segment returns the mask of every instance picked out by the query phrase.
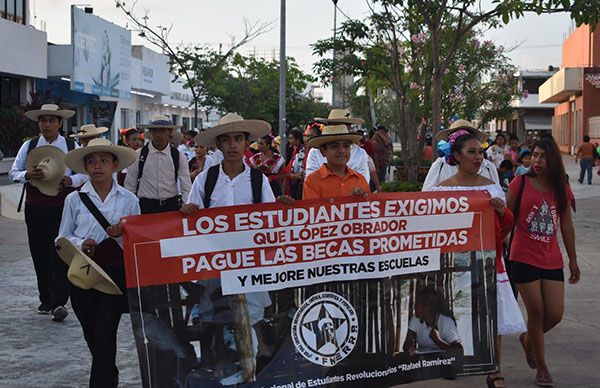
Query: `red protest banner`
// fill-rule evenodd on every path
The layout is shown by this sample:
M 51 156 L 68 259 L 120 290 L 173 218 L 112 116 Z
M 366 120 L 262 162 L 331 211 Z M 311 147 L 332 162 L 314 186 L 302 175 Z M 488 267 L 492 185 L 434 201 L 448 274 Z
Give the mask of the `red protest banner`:
M 439 270 L 439 256 L 444 253 L 491 250 L 495 249 L 493 213 L 486 192 L 454 192 L 374 194 L 365 199 L 353 197 L 299 201 L 292 207 L 274 203 L 205 209 L 189 217 L 177 212 L 128 217 L 124 229 L 124 251 L 128 288 L 221 278 L 224 294 L 265 291 L 334 281 L 383 277 Z

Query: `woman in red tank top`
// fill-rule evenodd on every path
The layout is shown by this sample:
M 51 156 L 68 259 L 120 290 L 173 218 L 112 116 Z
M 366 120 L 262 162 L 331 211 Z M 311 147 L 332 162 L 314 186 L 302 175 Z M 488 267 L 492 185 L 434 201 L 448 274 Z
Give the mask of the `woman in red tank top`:
M 544 333 L 549 331 L 562 320 L 564 308 L 564 288 L 563 261 L 558 242 L 558 230 L 560 230 L 569 260 L 570 284 L 579 282 L 580 272 L 576 257 L 574 229 L 569 204 L 569 190 L 561 155 L 555 142 L 550 138 L 543 138 L 534 144 L 530 172 L 514 179 L 509 186 L 507 197 L 508 206 L 517 216 L 515 222 L 515 231 L 510 253 L 510 275 L 517 286 L 526 307 L 528 320 L 527 325 L 528 331 L 520 337 L 529 366 L 537 371 L 535 381 L 538 386 L 553 386 L 553 380 L 545 360 L 544 349 Z M 521 199 L 517 210 L 516 207 L 518 195 Z

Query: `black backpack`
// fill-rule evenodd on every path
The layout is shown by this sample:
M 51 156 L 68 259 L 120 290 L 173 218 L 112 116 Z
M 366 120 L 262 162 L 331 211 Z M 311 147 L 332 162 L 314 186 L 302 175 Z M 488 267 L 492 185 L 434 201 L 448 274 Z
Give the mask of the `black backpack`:
M 204 199 L 203 203 L 205 208 L 210 208 L 210 203 L 211 197 L 213 192 L 219 175 L 220 169 L 220 165 L 215 165 L 208 168 L 207 175 L 204 187 Z M 263 174 L 258 170 L 250 167 L 251 177 L 251 181 L 253 201 L 254 204 L 262 202 L 262 186 Z
M 137 195 L 139 188 L 142 175 L 147 156 L 148 156 L 149 150 L 148 143 L 142 147 L 139 160 L 138 169 L 138 173 L 136 186 L 135 193 Z M 178 182 L 179 160 L 179 151 L 175 146 L 170 145 L 170 151 L 173 162 L 174 167 L 175 179 L 175 186 Z
M 39 140 L 39 136 L 30 140 L 28 146 L 26 154 L 27 155 L 34 149 L 36 148 Z M 75 148 L 75 141 L 67 137 L 65 137 L 68 152 L 74 150 Z M 27 183 L 25 185 L 24 183 L 17 210 L 17 212 L 20 212 L 21 210 L 24 197 Z M 71 175 L 75 174 L 71 170 Z

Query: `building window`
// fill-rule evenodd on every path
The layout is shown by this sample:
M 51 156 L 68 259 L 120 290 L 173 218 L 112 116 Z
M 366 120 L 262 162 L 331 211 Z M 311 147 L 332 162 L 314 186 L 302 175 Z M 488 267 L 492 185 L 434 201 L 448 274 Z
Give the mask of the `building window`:
M 142 123 L 142 114 L 140 110 L 136 110 L 135 119 L 135 125 Z
M 121 128 L 128 128 L 128 122 L 127 117 L 128 119 L 128 114 L 127 109 L 123 109 L 122 107 L 121 112 Z
M 190 118 L 186 117 L 182 117 L 182 122 L 183 128 L 182 126 L 182 131 L 189 131 L 190 129 Z
M 20 103 L 20 80 L 16 78 L 0 77 L 0 103 L 5 104 L 11 103 L 18 104 Z
M 26 0 L 0 0 L 0 17 L 8 20 L 16 22 L 22 24 L 26 24 L 25 19 L 25 14 Z

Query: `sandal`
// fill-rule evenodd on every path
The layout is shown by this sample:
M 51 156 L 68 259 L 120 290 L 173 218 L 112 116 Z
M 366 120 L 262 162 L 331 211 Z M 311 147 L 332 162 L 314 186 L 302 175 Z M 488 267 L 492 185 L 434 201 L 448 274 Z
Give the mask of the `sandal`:
M 519 337 L 519 339 L 525 353 L 526 361 L 528 365 L 531 369 L 536 369 L 536 362 L 535 358 L 530 349 L 526 346 L 525 339 L 525 334 L 527 333 L 521 333 Z
M 536 385 L 542 387 L 552 387 L 554 386 L 553 379 L 549 371 L 547 369 L 541 372 L 539 370 L 536 375 L 535 382 Z
M 489 374 L 486 379 L 487 387 L 489 388 L 500 388 L 505 387 L 504 382 L 504 377 L 501 376 L 491 377 Z M 501 381 L 502 383 L 503 384 L 499 387 L 496 384 L 497 381 Z

